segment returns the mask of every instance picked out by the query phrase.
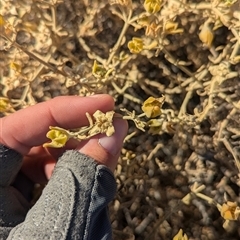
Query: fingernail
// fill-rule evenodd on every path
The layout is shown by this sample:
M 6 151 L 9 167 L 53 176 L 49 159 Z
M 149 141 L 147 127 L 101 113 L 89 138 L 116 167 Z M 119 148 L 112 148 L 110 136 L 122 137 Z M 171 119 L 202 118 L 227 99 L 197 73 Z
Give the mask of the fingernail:
M 90 98 L 98 98 L 103 96 L 105 94 L 96 94 L 88 96 Z
M 96 94 L 92 95 L 86 97 L 93 98 L 98 98 L 100 94 Z
M 104 135 L 100 138 L 99 139 L 98 143 L 110 154 L 113 156 L 114 156 L 119 153 L 122 147 L 123 143 L 123 141 L 127 133 L 127 125 L 125 121 L 121 119 L 115 119 L 114 122 L 115 133 L 112 136 L 108 137 L 105 135 Z

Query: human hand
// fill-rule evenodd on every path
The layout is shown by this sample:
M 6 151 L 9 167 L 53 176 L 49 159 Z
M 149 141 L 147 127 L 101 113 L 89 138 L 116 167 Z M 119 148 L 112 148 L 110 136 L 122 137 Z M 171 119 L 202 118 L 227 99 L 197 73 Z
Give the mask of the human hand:
M 98 235 L 102 234 L 111 238 L 111 228 L 106 205 L 113 199 L 116 188 L 114 178 L 110 171 L 114 172 L 122 146 L 123 140 L 127 132 L 127 122 L 120 118 L 116 118 L 112 121 L 116 132 L 110 137 L 100 134 L 81 142 L 73 139 L 69 140 L 64 148 L 58 149 L 46 149 L 42 145 L 48 141 L 46 134 L 51 126 L 56 126 L 66 129 L 73 129 L 88 125 L 88 120 L 85 114 L 87 112 L 91 115 L 98 110 L 105 112 L 113 110 L 114 100 L 108 95 L 97 95 L 89 97 L 78 97 L 74 96 L 60 97 L 20 110 L 6 117 L 0 119 L 0 142 L 7 147 L 0 146 L 0 206 L 0 222 L 4 224 L 0 228 L 0 238 L 20 239 L 22 235 L 25 239 L 44 239 L 47 235 L 47 239 L 62 239 L 59 235 L 71 239 L 74 235 L 78 239 L 82 238 L 85 232 L 91 235 L 95 233 L 97 228 Z M 11 184 L 20 168 L 22 173 L 28 177 L 33 183 L 43 183 L 50 179 L 37 203 L 29 211 L 29 204 L 23 196 L 28 199 L 30 190 L 29 183 L 25 177 L 19 179 L 20 173 L 11 187 Z M 22 167 L 20 153 L 24 157 Z M 63 151 L 73 149 L 78 151 Z M 92 224 L 85 224 L 86 221 Z M 94 160 L 100 164 L 96 164 Z
M 72 129 L 87 125 L 88 123 L 85 113 L 88 112 L 92 114 L 97 110 L 104 112 L 113 110 L 114 102 L 110 96 L 102 94 L 89 97 L 66 96 L 58 97 L 48 101 L 18 111 L 4 118 L 0 119 L 1 132 L 0 137 L 0 143 L 1 143 L 15 150 L 24 156 L 22 171 L 32 182 L 44 183 L 50 178 L 58 157 L 67 149 L 76 149 L 85 154 L 95 159 L 100 163 L 105 165 L 113 171 L 115 169 L 124 138 L 127 132 L 127 124 L 125 120 L 119 119 L 114 119 L 115 132 L 113 136 L 107 137 L 102 135 L 93 137 L 89 140 L 80 142 L 71 139 L 64 148 L 58 149 L 46 149 L 42 147 L 42 144 L 48 141 L 45 134 L 49 131 L 49 126 L 58 126 L 67 129 Z

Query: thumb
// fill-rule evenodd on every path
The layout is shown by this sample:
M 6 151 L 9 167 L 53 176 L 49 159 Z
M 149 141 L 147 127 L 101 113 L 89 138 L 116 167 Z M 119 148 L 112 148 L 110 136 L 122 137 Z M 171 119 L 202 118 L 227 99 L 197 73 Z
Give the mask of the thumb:
M 82 146 L 81 145 L 76 149 L 80 152 L 93 158 L 99 163 L 104 165 L 111 169 L 112 172 L 114 172 L 121 150 L 123 143 L 123 141 L 127 133 L 128 127 L 127 121 L 119 118 L 115 118 L 113 122 L 114 127 L 115 129 L 115 133 L 111 136 L 109 137 L 104 134 L 100 134 L 93 138 L 92 138 L 86 142 L 87 143 Z

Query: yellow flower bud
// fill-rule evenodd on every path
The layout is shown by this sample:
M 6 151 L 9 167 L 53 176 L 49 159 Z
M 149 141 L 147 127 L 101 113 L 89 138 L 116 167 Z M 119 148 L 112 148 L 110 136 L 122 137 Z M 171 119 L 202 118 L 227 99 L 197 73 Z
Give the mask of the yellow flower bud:
M 4 26 L 6 23 L 3 16 L 0 14 L 0 26 Z
M 154 118 L 160 115 L 161 113 L 161 109 L 165 99 L 164 95 L 163 97 L 159 98 L 150 97 L 144 102 L 142 106 L 142 110 L 146 115 L 149 118 Z
M 178 23 L 171 21 L 167 21 L 165 25 L 165 26 L 164 30 L 165 28 L 166 33 L 170 34 L 181 33 L 183 32 L 183 29 L 182 28 L 178 28 Z
M 149 128 L 150 128 L 148 132 L 151 134 L 156 135 L 154 134 L 159 134 L 159 133 L 162 129 L 162 121 L 158 119 L 152 119 L 148 121 L 147 124 Z
M 133 37 L 131 41 L 128 42 L 128 47 L 131 53 L 140 53 L 143 49 L 143 40 L 140 38 Z
M 150 13 L 152 14 L 156 13 L 160 10 L 161 6 L 161 0 L 145 0 L 144 5 L 145 10 Z
M 13 69 L 15 71 L 20 73 L 22 68 L 21 67 L 20 65 L 14 62 L 10 62 L 10 65 L 9 65 L 11 69 Z
M 186 234 L 183 235 L 183 231 L 181 228 L 178 233 L 176 233 L 178 234 L 174 236 L 173 240 L 188 240 L 188 238 Z
M 63 130 L 55 129 L 54 127 L 50 127 L 51 130 L 49 131 L 48 132 L 46 136 L 51 140 L 53 141 L 49 143 L 46 143 L 42 146 L 46 147 L 59 148 L 64 147 L 69 138 L 67 132 Z
M 95 59 L 92 69 L 92 74 L 96 77 L 100 77 L 100 78 L 105 76 L 107 72 L 107 70 L 102 66 L 98 64 L 96 60 Z
M 227 201 L 227 203 L 225 203 L 222 205 L 221 212 L 221 216 L 226 220 L 237 220 L 240 214 L 240 208 L 238 207 L 236 202 L 233 202 Z
M 148 132 L 151 134 L 155 135 L 156 134 L 160 134 L 162 132 L 166 132 L 170 134 L 174 134 L 175 133 L 175 129 L 172 123 L 165 121 L 162 119 L 152 119 L 147 122 L 148 127 L 150 128 Z
M 8 98 L 0 97 L 0 112 L 5 113 L 3 112 L 8 112 L 11 108 L 11 106 L 10 102 Z
M 214 36 L 212 31 L 208 25 L 204 24 L 202 28 L 200 33 L 199 34 L 199 39 L 205 44 L 209 47 L 211 47 L 213 39 L 214 39 Z

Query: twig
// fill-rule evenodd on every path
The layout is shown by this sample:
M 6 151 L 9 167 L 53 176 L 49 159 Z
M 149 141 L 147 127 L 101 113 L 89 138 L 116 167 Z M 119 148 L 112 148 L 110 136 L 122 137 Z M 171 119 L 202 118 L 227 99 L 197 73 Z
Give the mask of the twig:
M 223 139 L 219 139 L 222 141 L 226 148 L 232 155 L 235 161 L 235 163 L 238 169 L 238 170 L 240 174 L 240 161 L 237 157 L 237 155 L 234 151 L 230 143 L 226 138 L 221 138 Z
M 123 37 L 124 37 L 127 30 L 129 26 L 129 22 L 131 18 L 132 14 L 132 10 L 130 8 L 129 14 L 127 19 L 124 23 L 124 25 L 121 32 L 119 37 L 116 43 L 111 51 L 111 52 L 108 59 L 106 63 L 106 65 L 109 65 L 113 58 L 116 52 L 120 46 L 122 42 Z

